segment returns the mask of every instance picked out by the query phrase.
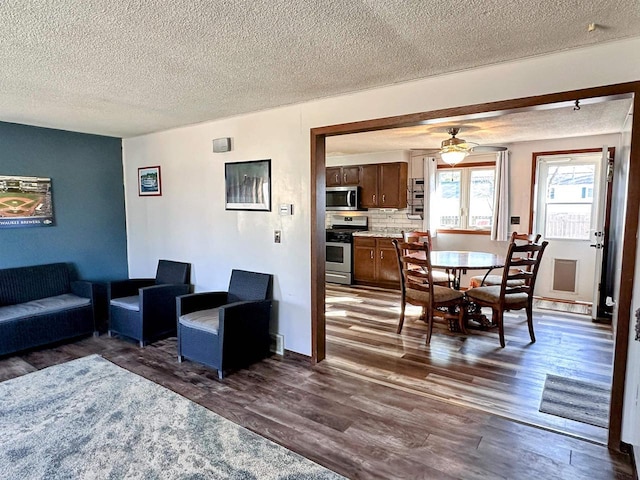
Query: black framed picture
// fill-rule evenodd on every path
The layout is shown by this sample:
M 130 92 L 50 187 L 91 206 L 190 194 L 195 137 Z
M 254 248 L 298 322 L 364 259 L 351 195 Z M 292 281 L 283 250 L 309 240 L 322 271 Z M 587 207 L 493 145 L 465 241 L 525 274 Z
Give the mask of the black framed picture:
M 271 159 L 260 160 L 241 162 L 225 163 L 226 210 L 271 211 Z

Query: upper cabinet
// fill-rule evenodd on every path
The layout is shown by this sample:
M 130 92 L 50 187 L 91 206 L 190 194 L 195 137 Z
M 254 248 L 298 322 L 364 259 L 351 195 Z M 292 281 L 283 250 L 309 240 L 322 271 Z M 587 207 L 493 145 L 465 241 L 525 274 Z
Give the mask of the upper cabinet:
M 360 171 L 361 167 L 357 165 L 353 166 L 331 167 L 326 168 L 326 187 L 358 185 L 360 184 Z
M 403 209 L 407 207 L 407 185 L 408 165 L 404 162 L 397 162 L 395 163 L 387 163 L 367 165 L 362 165 L 360 185 L 362 190 L 361 195 L 361 206 L 364 208 L 392 208 Z

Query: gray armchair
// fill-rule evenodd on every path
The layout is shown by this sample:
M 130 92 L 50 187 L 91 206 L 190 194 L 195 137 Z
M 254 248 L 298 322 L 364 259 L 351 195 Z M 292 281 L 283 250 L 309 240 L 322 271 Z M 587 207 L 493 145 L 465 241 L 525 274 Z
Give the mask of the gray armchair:
M 178 362 L 185 358 L 216 369 L 220 380 L 228 370 L 241 368 L 264 358 L 270 354 L 270 338 L 269 329 L 272 305 L 272 275 L 233 269 L 228 292 L 206 292 L 183 295 L 177 298 Z
M 189 293 L 190 289 L 190 264 L 165 260 L 159 260 L 155 279 L 132 279 L 111 282 L 108 286 L 109 314 L 109 336 L 116 334 L 132 338 L 138 341 L 141 347 L 150 342 L 176 334 L 175 314 L 175 297 Z

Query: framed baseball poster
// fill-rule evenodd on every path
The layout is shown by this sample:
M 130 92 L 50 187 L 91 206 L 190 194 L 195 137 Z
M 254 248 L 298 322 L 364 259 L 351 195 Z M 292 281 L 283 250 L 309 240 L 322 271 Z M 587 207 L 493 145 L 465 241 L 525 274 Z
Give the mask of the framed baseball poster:
M 43 177 L 28 177 L 22 176 L 0 175 L 0 228 L 40 227 L 54 225 L 54 220 L 51 185 L 51 178 Z

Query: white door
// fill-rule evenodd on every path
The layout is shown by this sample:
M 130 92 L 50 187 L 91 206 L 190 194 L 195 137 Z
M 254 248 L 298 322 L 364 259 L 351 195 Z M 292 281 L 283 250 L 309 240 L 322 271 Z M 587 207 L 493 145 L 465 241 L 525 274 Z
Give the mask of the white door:
M 606 183 L 605 161 L 601 153 L 582 154 L 542 156 L 537 158 L 536 201 L 534 216 L 534 232 L 539 233 L 549 242 L 540 267 L 536 288 L 536 295 L 553 299 L 592 303 L 599 283 L 602 259 L 601 250 L 591 247 L 597 240 L 604 241 L 599 232 L 603 230 L 606 191 L 603 187 Z M 592 312 L 596 313 L 597 299 Z

